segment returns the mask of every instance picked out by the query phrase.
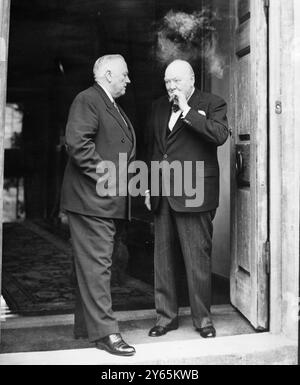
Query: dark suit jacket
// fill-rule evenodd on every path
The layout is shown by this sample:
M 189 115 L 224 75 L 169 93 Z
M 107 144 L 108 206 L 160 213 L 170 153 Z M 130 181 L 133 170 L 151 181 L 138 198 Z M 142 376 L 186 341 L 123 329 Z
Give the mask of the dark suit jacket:
M 62 209 L 84 215 L 123 219 L 130 217 L 130 197 L 126 196 L 104 197 L 98 195 L 96 189 L 97 181 L 101 175 L 96 173 L 97 165 L 102 161 L 110 161 L 115 164 L 118 178 L 118 161 L 120 153 L 127 154 L 129 162 L 135 158 L 136 142 L 134 131 L 130 122 L 123 110 L 119 107 L 122 114 L 127 123 L 127 127 L 122 118 L 104 91 L 97 83 L 93 86 L 77 95 L 70 109 L 66 131 L 66 146 L 69 157 L 64 176 L 62 190 L 61 205 Z M 117 179 L 117 190 L 119 188 Z
M 217 154 L 217 148 L 226 142 L 228 137 L 227 106 L 224 100 L 219 97 L 212 94 L 200 92 L 197 88 L 189 101 L 191 109 L 184 119 L 179 118 L 171 134 L 167 137 L 167 129 L 171 111 L 170 105 L 167 96 L 161 98 L 154 103 L 150 121 L 150 152 L 152 161 L 161 161 L 165 160 L 170 163 L 177 161 L 181 162 L 183 168 L 184 161 L 192 161 L 194 165 L 196 161 L 204 161 L 204 201 L 200 206 L 194 207 L 186 207 L 186 201 L 194 198 L 185 195 L 184 188 L 182 196 L 176 196 L 172 194 L 174 181 L 173 175 L 171 172 L 171 196 L 168 198 L 170 206 L 176 211 L 181 212 L 203 212 L 213 210 L 217 208 L 219 204 L 219 168 Z M 159 205 L 160 197 L 153 196 L 151 191 L 151 200 L 152 210 L 156 211 Z M 196 172 L 196 168 L 193 166 L 192 179 L 195 184 Z M 205 111 L 206 116 L 200 115 L 199 110 Z

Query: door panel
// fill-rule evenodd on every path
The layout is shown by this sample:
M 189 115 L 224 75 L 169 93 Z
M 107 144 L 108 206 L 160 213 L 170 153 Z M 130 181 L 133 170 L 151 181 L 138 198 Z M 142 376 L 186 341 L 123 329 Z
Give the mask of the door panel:
M 250 100 L 250 93 L 245 90 L 250 90 L 250 75 L 251 77 L 250 68 L 250 53 L 245 56 L 238 56 L 238 60 L 236 64 L 236 76 L 238 80 L 236 93 L 238 97 L 237 101 L 236 110 L 237 123 L 236 128 L 239 135 L 250 134 L 251 120 L 249 112 Z
M 256 329 L 265 330 L 268 326 L 268 279 L 265 249 L 268 240 L 267 149 L 268 130 L 267 121 L 267 23 L 263 0 L 232 0 L 232 12 L 235 16 L 236 23 L 232 31 L 235 43 L 235 48 L 231 63 L 232 95 L 231 115 L 233 128 L 232 153 L 231 157 L 232 163 L 232 240 L 231 299 L 233 305 L 244 314 Z
M 237 211 L 239 214 L 237 217 L 237 229 L 239 229 L 239 235 L 237 239 L 237 258 L 238 268 L 242 271 L 249 273 L 251 270 L 251 256 L 249 244 L 250 224 L 248 218 L 251 216 L 250 209 L 251 204 L 250 199 L 249 189 L 248 188 L 244 190 L 240 188 L 237 193 Z
M 241 0 L 239 1 L 238 2 L 238 17 L 241 23 L 243 22 L 244 18 L 248 19 L 250 11 L 250 0 Z

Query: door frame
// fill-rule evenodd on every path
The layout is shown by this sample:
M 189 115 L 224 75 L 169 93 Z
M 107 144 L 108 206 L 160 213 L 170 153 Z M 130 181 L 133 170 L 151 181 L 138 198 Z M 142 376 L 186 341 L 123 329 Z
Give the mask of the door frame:
M 270 84 L 269 91 L 270 99 L 269 110 L 270 132 L 270 168 L 269 172 L 270 190 L 270 256 L 271 260 L 270 277 L 270 334 L 280 337 L 283 335 L 289 338 L 294 347 L 291 359 L 296 360 L 298 344 L 298 308 L 299 286 L 299 204 L 300 190 L 299 186 L 300 164 L 299 160 L 300 136 L 300 118 L 296 113 L 296 106 L 300 106 L 300 76 L 297 70 L 300 66 L 300 55 L 296 53 L 296 49 L 300 54 L 300 0 L 286 0 L 283 5 L 282 0 L 269 0 L 270 61 L 269 66 Z M 3 146 L 4 136 L 4 121 L 6 85 L 7 49 L 7 42 L 10 6 L 10 0 L 1 0 L 0 9 L 0 134 L 0 182 L 2 184 L 4 152 Z M 0 196 L 0 219 L 2 219 L 2 212 L 3 196 L 1 187 Z M 282 104 L 282 111 L 274 109 L 277 101 Z M 0 283 L 1 281 L 1 269 L 2 247 L 0 247 Z M 0 241 L 2 244 L 2 228 L 0 228 Z M 250 0 L 260 2 L 267 0 Z M 241 338 L 237 336 L 229 338 Z
M 5 124 L 5 112 L 6 100 L 7 78 L 7 67 L 9 32 L 10 10 L 10 0 L 0 0 L 0 296 L 1 298 L 2 278 L 2 237 L 3 233 L 2 229 L 3 211 L 3 189 L 4 167 L 4 146 Z M 0 344 L 1 342 L 1 322 L 0 324 Z
M 298 343 L 299 281 L 299 201 L 300 193 L 299 186 L 300 164 L 299 159 L 300 137 L 300 117 L 296 107 L 300 105 L 300 78 L 298 69 L 300 68 L 300 2 L 296 0 L 270 0 L 269 15 L 269 53 L 270 57 L 269 68 L 270 83 L 269 94 L 270 144 L 269 152 L 270 170 L 270 280 L 270 331 L 275 334 L 283 334 Z
M 236 19 L 233 19 L 231 37 L 234 42 L 234 48 L 231 53 L 230 82 L 231 94 L 229 104 L 229 119 L 233 132 L 231 144 L 231 266 L 230 283 L 231 301 L 234 307 L 247 318 L 254 328 L 259 331 L 269 330 L 269 273 L 266 249 L 269 239 L 269 210 L 268 199 L 269 195 L 268 176 L 268 51 L 268 11 L 264 6 L 264 1 L 235 0 L 230 3 L 232 15 L 236 14 Z M 239 151 L 242 159 L 238 163 L 237 156 Z

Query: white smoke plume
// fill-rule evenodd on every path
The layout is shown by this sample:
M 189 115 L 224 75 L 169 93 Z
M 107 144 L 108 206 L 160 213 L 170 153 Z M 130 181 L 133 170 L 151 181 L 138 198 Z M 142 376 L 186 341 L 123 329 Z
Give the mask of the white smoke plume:
M 225 65 L 225 61 L 222 55 L 218 52 L 217 33 L 213 24 L 216 19 L 216 14 L 207 9 L 190 14 L 182 12 L 169 11 L 161 21 L 157 31 L 157 50 L 156 52 L 157 58 L 161 64 L 166 65 L 176 59 L 182 59 L 194 63 L 204 58 L 207 63 L 207 68 L 210 73 L 219 78 L 223 77 Z

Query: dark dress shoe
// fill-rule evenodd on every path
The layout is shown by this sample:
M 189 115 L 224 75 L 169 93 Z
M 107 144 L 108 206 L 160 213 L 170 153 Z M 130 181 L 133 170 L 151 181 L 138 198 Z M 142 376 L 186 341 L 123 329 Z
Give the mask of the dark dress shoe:
M 115 333 L 117 334 L 111 334 L 97 341 L 96 342 L 96 348 L 101 350 L 105 350 L 111 354 L 122 356 L 131 356 L 135 354 L 135 350 L 134 347 L 130 346 L 124 341 L 119 333 Z
M 200 333 L 201 337 L 206 338 L 215 338 L 216 336 L 216 331 L 214 327 L 212 326 L 209 326 L 205 327 L 198 329 L 199 333 Z
M 157 325 L 158 326 L 155 326 L 151 329 L 150 330 L 148 334 L 151 337 L 158 337 L 162 336 L 166 334 L 170 331 L 178 329 L 178 326 L 167 326 L 165 327 Z

